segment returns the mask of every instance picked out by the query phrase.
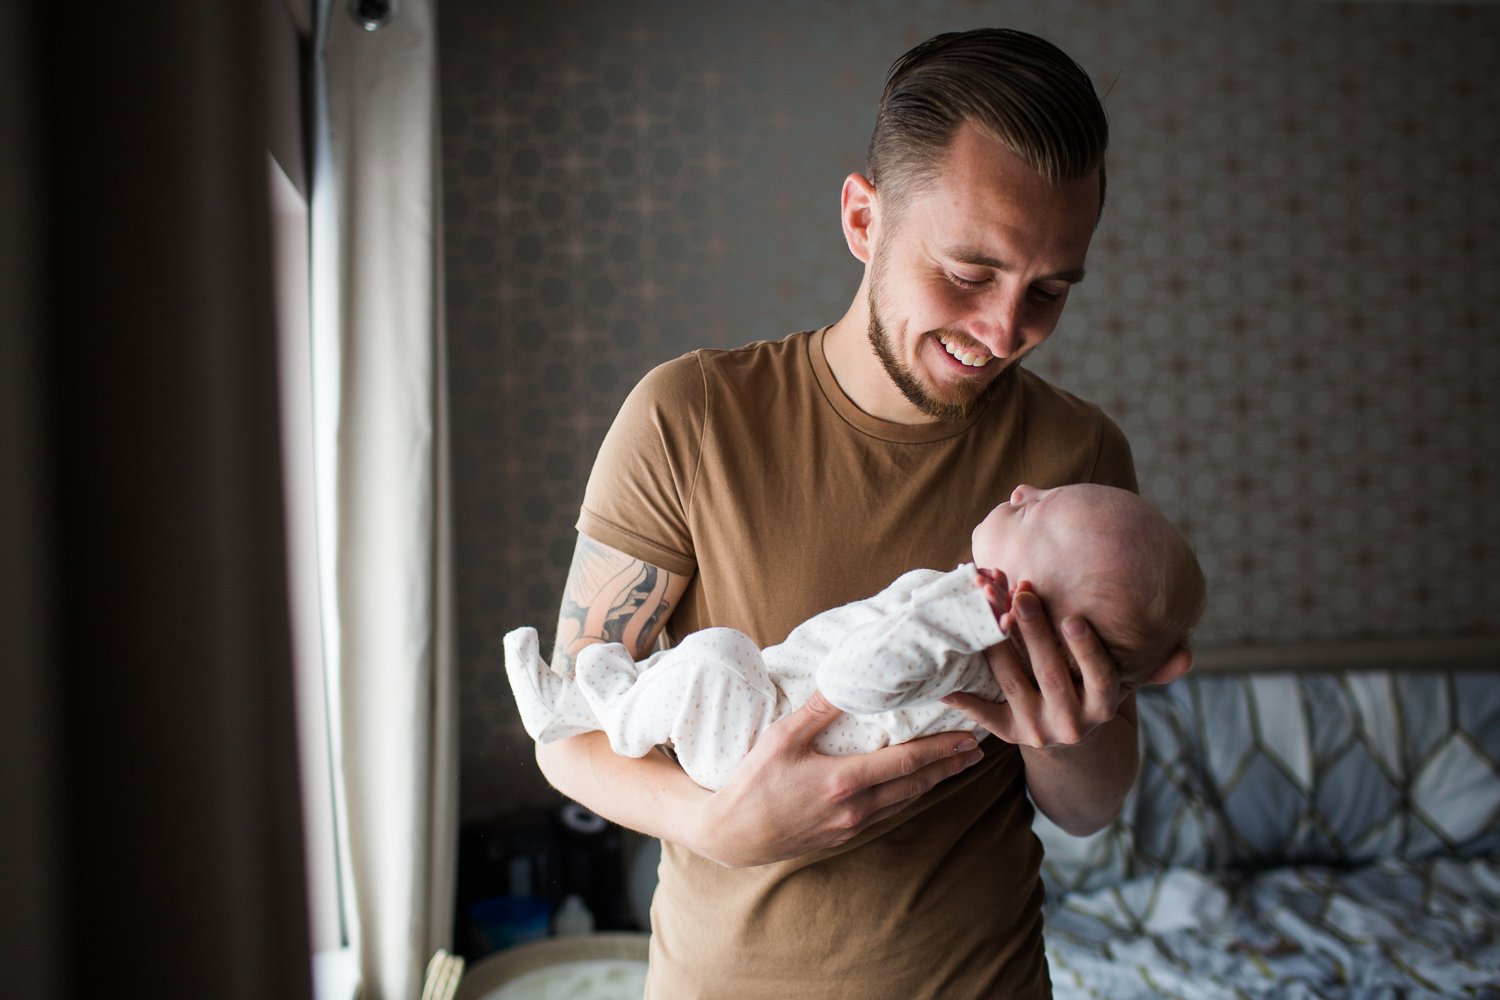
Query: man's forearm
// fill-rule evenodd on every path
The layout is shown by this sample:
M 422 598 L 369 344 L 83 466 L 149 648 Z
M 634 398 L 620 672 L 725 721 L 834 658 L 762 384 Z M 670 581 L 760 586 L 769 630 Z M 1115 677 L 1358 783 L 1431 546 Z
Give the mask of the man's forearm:
M 1132 704 L 1093 732 L 1082 742 L 1074 745 L 1039 749 L 1022 746 L 1029 790 L 1037 808 L 1062 829 L 1076 836 L 1084 836 L 1102 829 L 1117 818 L 1138 771 L 1139 757 L 1136 715 Z
M 676 764 L 657 752 L 637 759 L 614 754 L 604 733 L 595 732 L 536 746 L 536 760 L 545 777 L 560 792 L 621 826 L 691 847 L 696 839 L 699 806 L 710 793 L 695 784 Z M 572 677 L 576 654 L 594 642 L 620 642 L 638 660 L 646 656 L 687 585 L 689 577 L 671 573 L 580 534 L 564 590 L 554 648 L 553 671 L 561 677 Z
M 536 747 L 536 760 L 545 777 L 560 792 L 614 823 L 644 834 L 696 849 L 698 818 L 710 792 L 694 783 L 676 763 L 657 751 L 638 759 L 614 754 L 604 733 L 592 732 Z

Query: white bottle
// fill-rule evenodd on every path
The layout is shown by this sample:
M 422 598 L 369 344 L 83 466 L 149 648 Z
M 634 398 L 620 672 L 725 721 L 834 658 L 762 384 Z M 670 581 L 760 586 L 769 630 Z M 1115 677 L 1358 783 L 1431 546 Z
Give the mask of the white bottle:
M 560 937 L 589 934 L 594 930 L 594 918 L 584 902 L 578 895 L 571 894 L 563 900 L 556 917 L 554 927 L 556 935 Z

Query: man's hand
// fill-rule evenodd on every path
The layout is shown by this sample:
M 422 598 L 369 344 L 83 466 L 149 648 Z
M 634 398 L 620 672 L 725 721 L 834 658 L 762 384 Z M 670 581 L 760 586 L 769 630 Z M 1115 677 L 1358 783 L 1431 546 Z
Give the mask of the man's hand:
M 1093 631 L 1082 619 L 1070 616 L 1062 622 L 1064 640 L 1077 665 L 1078 677 L 1073 675 L 1046 614 L 1029 583 L 1021 583 L 1013 599 L 1008 631 L 1018 627 L 1022 646 L 1014 638 L 985 652 L 1006 701 L 992 704 L 967 694 L 954 694 L 943 699 L 1005 741 L 1021 746 L 1030 794 L 1038 809 L 1065 831 L 1081 837 L 1101 829 L 1117 816 L 1138 771 L 1137 718 L 1134 701 L 1120 684 L 1114 663 Z
M 816 692 L 803 707 L 775 722 L 758 740 L 726 785 L 703 802 L 699 821 L 686 846 L 730 868 L 748 867 L 786 859 L 844 843 L 868 827 L 896 813 L 939 782 L 982 760 L 983 753 L 968 733 L 937 734 L 857 756 L 827 756 L 812 749 L 815 738 L 842 713 Z
M 1007 701 L 992 704 L 969 694 L 956 693 L 943 699 L 1006 742 L 1037 749 L 1079 744 L 1100 726 L 1112 720 L 1127 693 L 1118 680 L 1116 666 L 1089 625 L 1076 616 L 1063 620 L 1063 633 L 1080 675 L 1074 677 L 1043 607 L 1028 581 L 1018 585 L 1007 624 L 1013 640 L 986 650 L 986 658 Z M 1018 627 L 1024 658 L 1013 638 Z

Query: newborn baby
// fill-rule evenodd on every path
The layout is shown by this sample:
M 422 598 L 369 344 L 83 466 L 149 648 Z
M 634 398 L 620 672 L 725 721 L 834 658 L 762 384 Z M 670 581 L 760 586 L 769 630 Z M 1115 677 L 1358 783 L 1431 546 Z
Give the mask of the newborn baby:
M 700 786 L 718 790 L 766 726 L 803 704 L 816 690 L 846 713 L 821 733 L 813 746 L 825 754 L 857 754 L 931 733 L 966 730 L 985 736 L 979 725 L 939 699 L 959 690 L 993 702 L 1004 698 L 982 651 L 1007 639 L 1012 584 L 1029 580 L 1056 620 L 1077 614 L 1089 622 L 1113 656 L 1124 689 L 1175 679 L 1161 669 L 1185 642 L 1204 605 L 1205 581 L 1190 547 L 1157 509 L 1128 490 L 1083 483 L 1044 490 L 1022 485 L 975 528 L 972 537 L 973 561 L 948 572 L 914 569 L 874 596 L 818 614 L 796 627 L 783 643 L 761 650 L 744 634 L 728 628 L 707 628 L 637 664 L 621 643 L 595 644 L 578 653 L 574 677 L 559 676 L 540 657 L 535 629 L 519 628 L 504 636 L 507 674 L 527 732 L 541 743 L 602 729 L 616 753 L 639 757 L 659 745 L 671 745 L 681 766 Z

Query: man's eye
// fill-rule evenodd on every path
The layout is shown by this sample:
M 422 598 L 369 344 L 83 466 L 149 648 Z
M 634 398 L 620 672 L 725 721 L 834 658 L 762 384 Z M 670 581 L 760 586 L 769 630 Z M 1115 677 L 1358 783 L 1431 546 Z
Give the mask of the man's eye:
M 1054 302 L 1061 298 L 1063 293 L 1060 291 L 1056 291 L 1041 287 L 1034 287 L 1029 291 L 1034 300 L 1044 303 L 1049 303 Z
M 966 278 L 951 272 L 947 272 L 948 279 L 954 284 L 961 288 L 970 289 L 976 288 L 985 283 L 983 281 Z

